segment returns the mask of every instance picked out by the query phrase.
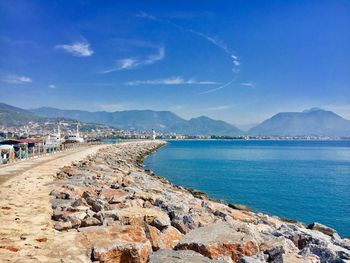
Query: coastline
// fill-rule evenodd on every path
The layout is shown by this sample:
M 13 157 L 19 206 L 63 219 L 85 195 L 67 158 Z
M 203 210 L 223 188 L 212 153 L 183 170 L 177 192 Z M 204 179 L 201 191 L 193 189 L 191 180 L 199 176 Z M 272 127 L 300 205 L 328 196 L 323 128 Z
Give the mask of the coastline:
M 54 189 L 51 193 L 53 197 L 53 219 L 57 221 L 55 228 L 60 231 L 76 233 L 77 240 L 85 247 L 87 256 L 91 260 L 101 262 L 152 262 L 193 262 L 188 259 L 198 258 L 199 262 L 347 262 L 350 258 L 350 240 L 340 238 L 336 231 L 317 223 L 307 227 L 301 223 L 249 211 L 243 206 L 236 206 L 223 203 L 211 199 L 203 192 L 170 184 L 167 180 L 149 170 L 144 171 L 143 162 L 144 158 L 164 145 L 161 141 L 148 141 L 144 142 L 131 142 L 109 147 L 86 160 L 65 168 L 58 173 Z M 183 261 L 174 261 L 175 258 Z

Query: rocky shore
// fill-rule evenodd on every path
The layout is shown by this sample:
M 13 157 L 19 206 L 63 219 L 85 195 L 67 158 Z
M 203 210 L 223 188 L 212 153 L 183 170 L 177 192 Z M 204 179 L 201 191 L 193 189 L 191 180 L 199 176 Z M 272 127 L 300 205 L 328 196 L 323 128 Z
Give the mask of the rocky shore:
M 307 226 L 301 223 L 251 211 L 242 205 L 229 204 L 209 199 L 206 193 L 173 185 L 163 178 L 143 168 L 143 158 L 155 151 L 166 143 L 159 141 L 146 141 L 144 142 L 133 142 L 110 146 L 89 157 L 84 160 L 63 168 L 56 176 L 53 190 L 50 194 L 52 198 L 52 219 L 56 221 L 55 230 L 76 232 L 78 242 L 86 248 L 86 253 L 92 262 L 149 262 L 153 263 L 182 262 L 239 262 L 243 263 L 282 262 L 350 262 L 350 240 L 339 237 L 335 230 L 317 223 Z

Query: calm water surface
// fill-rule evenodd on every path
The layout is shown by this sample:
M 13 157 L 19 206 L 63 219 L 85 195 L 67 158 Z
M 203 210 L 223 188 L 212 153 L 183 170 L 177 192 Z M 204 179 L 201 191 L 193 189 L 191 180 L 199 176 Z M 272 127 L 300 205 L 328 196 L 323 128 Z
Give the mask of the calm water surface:
M 168 145 L 146 159 L 145 163 L 146 167 L 169 179 L 172 183 L 199 189 L 206 192 L 212 197 L 226 200 L 233 203 L 241 203 L 246 204 L 256 210 L 309 223 L 316 221 L 336 228 L 341 235 L 350 237 L 350 141 L 222 141 L 170 141 Z

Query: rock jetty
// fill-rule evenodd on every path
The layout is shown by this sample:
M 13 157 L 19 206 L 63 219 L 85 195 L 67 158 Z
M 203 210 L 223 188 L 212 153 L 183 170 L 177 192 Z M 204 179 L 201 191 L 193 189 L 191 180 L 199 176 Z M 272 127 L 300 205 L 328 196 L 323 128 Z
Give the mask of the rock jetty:
M 173 185 L 163 178 L 143 168 L 143 159 L 166 143 L 159 141 L 146 141 L 125 143 L 104 148 L 95 155 L 62 169 L 57 173 L 52 193 L 52 219 L 56 221 L 55 229 L 59 231 L 76 231 L 79 241 L 86 249 L 86 253 L 92 262 L 133 262 L 138 263 L 149 262 L 153 263 L 188 262 L 230 262 L 251 263 L 274 262 L 310 262 L 350 262 L 350 240 L 341 238 L 336 231 L 318 223 L 307 226 L 301 223 L 251 211 L 242 205 L 227 204 L 223 202 L 211 200 L 206 194 L 196 190 Z

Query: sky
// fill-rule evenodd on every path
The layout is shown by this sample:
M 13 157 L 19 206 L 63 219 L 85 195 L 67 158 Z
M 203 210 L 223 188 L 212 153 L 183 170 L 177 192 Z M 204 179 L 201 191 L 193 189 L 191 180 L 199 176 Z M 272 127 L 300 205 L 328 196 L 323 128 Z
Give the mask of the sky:
M 0 101 L 24 108 L 35 108 L 43 106 L 94 111 L 113 111 L 137 109 L 169 110 L 187 119 L 204 115 L 244 127 L 260 122 L 279 112 L 298 111 L 314 107 L 332 110 L 350 120 L 350 0 L 268 1 L 109 1 L 36 1 L 0 0 Z

